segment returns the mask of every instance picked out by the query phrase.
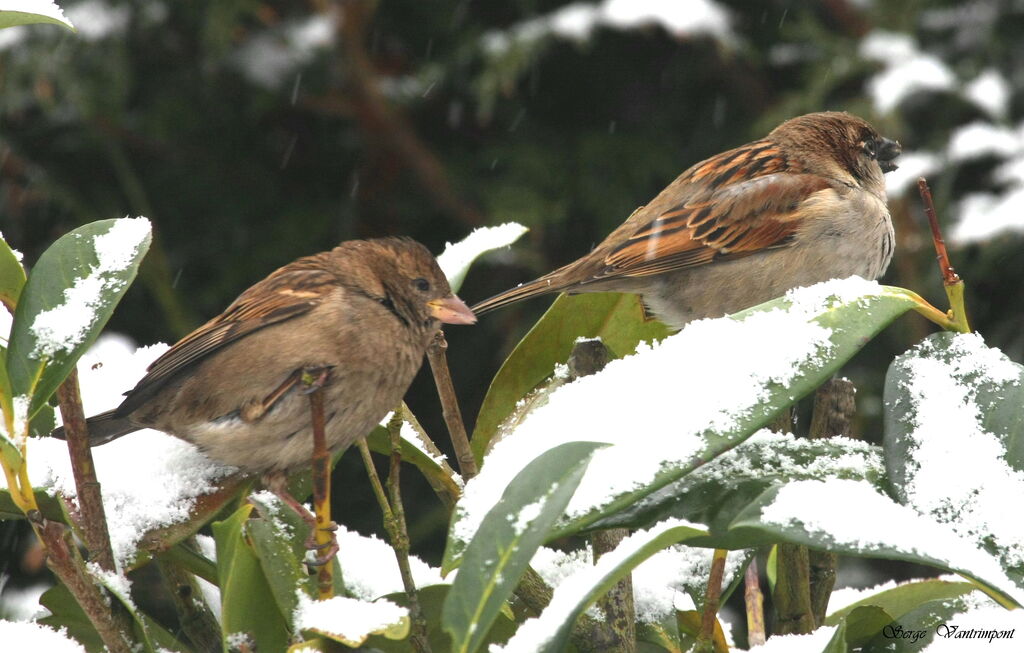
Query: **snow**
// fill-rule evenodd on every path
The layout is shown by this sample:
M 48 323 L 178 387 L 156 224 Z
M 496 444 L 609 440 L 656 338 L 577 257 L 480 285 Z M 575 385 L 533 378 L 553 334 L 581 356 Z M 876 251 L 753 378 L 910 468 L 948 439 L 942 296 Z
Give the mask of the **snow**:
M 999 120 L 1005 118 L 1008 110 L 1011 91 L 1009 84 L 1003 75 L 994 69 L 986 69 L 964 87 L 964 96 L 986 111 L 994 119 Z
M 832 303 L 833 294 L 849 301 L 883 292 L 878 284 L 855 278 L 829 282 L 791 293 L 790 298 L 797 303 L 789 313 L 779 310 L 752 313 L 742 321 L 731 318 L 695 321 L 659 344 L 639 346 L 636 354 L 610 363 L 603 371 L 559 387 L 550 394 L 547 402 L 529 414 L 486 455 L 480 474 L 469 481 L 458 504 L 453 535 L 468 543 L 491 506 L 495 505 L 516 473 L 541 453 L 566 441 L 584 440 L 611 443 L 594 456 L 566 512 L 566 518 L 577 518 L 621 495 L 647 486 L 663 468 L 684 466 L 707 447 L 704 432 L 727 432 L 767 395 L 768 383 L 787 384 L 798 374 L 799 368 L 830 348 L 830 331 L 810 319 Z M 721 365 L 721 351 L 729 351 L 731 364 Z
M 19 12 L 39 15 L 56 20 L 74 29 L 74 26 L 70 20 L 66 18 L 60 7 L 55 3 L 49 0 L 4 0 L 0 6 L 0 11 L 9 12 Z
M 899 155 L 899 169 L 885 174 L 886 188 L 887 194 L 892 197 L 903 195 L 909 191 L 913 193 L 917 193 L 917 180 L 921 177 L 926 177 L 941 169 L 943 161 L 939 155 L 929 152 L 909 152 Z
M 519 44 L 528 44 L 550 36 L 583 42 L 589 39 L 594 30 L 600 27 L 624 30 L 658 26 L 679 37 L 707 34 L 727 43 L 734 40 L 728 12 L 718 3 L 707 0 L 690 0 L 684 3 L 673 0 L 605 0 L 599 4 L 577 2 L 562 7 L 552 12 L 519 23 L 506 30 L 488 32 L 482 38 L 482 47 L 493 55 L 501 55 Z
M 1011 467 L 1006 461 L 1006 447 L 999 438 L 984 428 L 977 400 L 977 379 L 990 379 L 998 385 L 1018 386 L 1021 369 L 998 350 L 986 347 L 978 334 L 960 334 L 952 342 L 953 361 L 948 362 L 939 359 L 929 341 L 916 348 L 924 357 L 901 360 L 900 366 L 909 376 L 906 387 L 914 406 L 914 425 L 909 434 L 908 477 L 905 487 L 909 505 L 924 515 L 931 515 L 966 540 L 973 540 L 979 547 L 988 543 L 1000 550 L 1005 566 L 1024 566 L 1024 523 L 1014 517 L 1017 507 L 1024 502 L 1024 473 Z
M 404 591 L 403 585 L 395 554 L 389 544 L 373 536 L 364 536 L 341 525 L 336 532 L 339 545 L 338 559 L 346 588 L 357 598 L 366 601 L 371 601 L 383 596 Z M 409 560 L 413 579 L 417 587 L 441 584 L 450 584 L 456 575 L 450 575 L 442 581 L 439 569 L 430 566 L 414 555 L 410 555 Z
M 348 642 L 361 643 L 367 636 L 399 624 L 408 618 L 408 610 L 387 600 L 379 600 L 373 603 L 356 599 L 338 596 L 325 600 L 312 600 L 301 590 L 297 590 L 298 604 L 294 616 L 295 628 L 301 630 L 311 629 L 339 636 Z
M 218 586 L 202 578 L 196 576 L 199 587 L 207 606 L 213 614 L 219 624 L 222 618 L 221 594 Z M 194 537 L 199 548 L 199 552 L 210 561 L 216 562 L 217 558 L 216 553 L 216 544 L 214 539 L 207 535 L 197 533 Z
M 125 281 L 112 276 L 125 270 L 132 262 L 139 248 L 151 232 L 150 222 L 145 217 L 120 219 L 114 222 L 108 232 L 95 236 L 92 243 L 98 262 L 92 267 L 86 276 L 75 279 L 73 284 L 64 291 L 64 303 L 37 315 L 31 328 L 37 340 L 32 355 L 37 358 L 50 358 L 60 352 L 70 351 L 84 340 L 89 330 L 97 320 L 96 310 L 104 303 L 106 295 L 121 288 Z
M 40 599 L 43 593 L 52 587 L 48 584 L 41 583 L 22 588 L 6 587 L 0 594 L 0 619 L 8 619 L 12 621 L 31 621 L 47 616 L 50 612 L 39 603 Z
M 123 565 L 130 560 L 141 537 L 149 530 L 186 520 L 197 497 L 215 489 L 217 481 L 236 470 L 210 461 L 189 443 L 147 428 L 92 450 L 97 475 L 102 487 L 104 507 L 109 526 L 112 546 L 118 564 Z M 104 335 L 80 360 L 78 368 L 86 415 L 91 415 L 117 406 L 122 398 L 120 393 L 129 388 L 145 373 L 145 368 L 168 348 L 165 344 L 135 349 L 122 337 Z M 35 487 L 70 497 L 77 495 L 66 443 L 53 438 L 30 438 L 27 443 L 29 476 Z
M 868 81 L 867 90 L 878 113 L 887 114 L 897 107 L 904 99 L 917 92 L 927 90 L 947 90 L 955 88 L 956 80 L 951 70 L 937 57 L 919 51 L 912 38 L 906 35 L 877 30 L 864 38 L 860 46 L 860 55 L 867 59 L 882 62 L 884 69 Z
M 319 51 L 332 47 L 335 39 L 335 20 L 333 14 L 326 12 L 296 20 L 286 21 L 281 25 L 256 34 L 243 43 L 233 58 L 235 64 L 250 81 L 269 90 L 279 90 L 292 83 L 301 68 L 310 63 Z
M 469 268 L 476 258 L 486 252 L 511 245 L 529 230 L 521 224 L 510 222 L 497 226 L 477 228 L 459 243 L 448 243 L 443 253 L 437 257 L 438 264 L 448 280 L 453 292 L 458 292 Z
M 45 651 L 49 653 L 85 653 L 86 649 L 68 635 L 66 629 L 55 630 L 47 626 L 31 622 L 17 622 L 0 620 L 0 642 L 3 642 L 5 650 L 16 651 Z
M 765 643 L 749 650 L 758 653 L 821 653 L 835 634 L 836 627 L 823 626 L 808 634 L 774 635 L 768 638 Z
M 949 527 L 919 514 L 912 508 L 899 505 L 880 493 L 868 483 L 843 479 L 803 480 L 791 482 L 781 487 L 773 502 L 763 508 L 760 518 L 762 522 L 786 528 L 800 527 L 818 541 L 851 547 L 866 553 L 875 551 L 881 554 L 893 550 L 934 559 L 950 568 L 962 569 L 1002 590 L 1019 602 L 1024 602 L 1024 594 L 1004 573 L 999 561 L 969 541 L 960 537 Z
M 124 33 L 131 16 L 131 8 L 127 5 L 114 6 L 102 0 L 85 0 L 68 6 L 67 11 L 68 18 L 76 25 L 79 37 L 86 41 L 97 41 L 112 35 L 119 35 Z
M 539 617 L 529 619 L 521 625 L 513 636 L 504 646 L 492 645 L 489 650 L 493 653 L 532 653 L 540 649 L 552 639 L 562 625 L 568 621 L 587 594 L 617 567 L 640 550 L 656 535 L 676 527 L 690 525 L 680 520 L 665 520 L 646 530 L 637 531 L 624 539 L 613 551 L 605 554 L 592 566 L 582 566 L 556 586 L 551 601 Z
M 1021 145 L 1017 132 L 1009 128 L 982 122 L 974 122 L 958 128 L 951 133 L 949 143 L 947 147 L 947 154 L 952 161 L 962 161 L 987 156 L 1008 157 L 1020 151 Z

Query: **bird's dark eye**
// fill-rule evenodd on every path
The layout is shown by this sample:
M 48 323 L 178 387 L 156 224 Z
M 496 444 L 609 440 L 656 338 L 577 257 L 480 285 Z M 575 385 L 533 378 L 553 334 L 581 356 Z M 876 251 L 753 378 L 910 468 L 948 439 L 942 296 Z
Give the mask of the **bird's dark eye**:
M 863 144 L 863 149 L 866 154 L 873 159 L 877 157 L 877 153 L 876 144 L 873 139 L 866 139 Z
M 423 278 L 418 278 L 412 281 L 415 288 L 421 292 L 425 292 L 429 291 L 431 287 L 429 282 Z

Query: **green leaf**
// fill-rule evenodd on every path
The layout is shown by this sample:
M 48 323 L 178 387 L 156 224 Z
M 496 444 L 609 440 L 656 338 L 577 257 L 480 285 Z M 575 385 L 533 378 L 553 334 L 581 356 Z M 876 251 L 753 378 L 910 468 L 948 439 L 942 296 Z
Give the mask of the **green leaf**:
M 27 418 L 31 419 L 47 401 L 74 366 L 78 359 L 95 340 L 135 276 L 142 258 L 148 249 L 151 238 L 149 222 L 140 218 L 99 221 L 85 225 L 63 236 L 44 252 L 33 269 L 21 294 L 15 314 L 7 357 L 7 365 L 13 396 L 31 396 Z
M 864 606 L 874 606 L 880 608 L 893 618 L 897 620 L 926 602 L 947 600 L 963 596 L 975 590 L 974 584 L 968 582 L 929 579 L 905 583 L 861 599 L 830 614 L 825 621 L 825 625 L 836 625 L 856 608 Z
M 40 13 L 20 11 L 10 11 L 4 10 L 0 11 L 0 28 L 31 24 L 54 24 L 63 26 L 74 32 L 78 30 L 68 21 L 60 10 L 54 7 L 54 10 L 47 13 Z M 41 8 L 45 8 L 44 4 Z
M 525 466 L 507 487 L 501 499 L 487 514 L 463 555 L 460 570 L 445 601 L 442 616 L 443 627 L 451 635 L 453 643 L 451 650 L 458 653 L 474 653 L 483 642 L 488 631 L 556 519 L 561 515 L 575 491 L 593 453 L 604 445 L 590 442 L 569 442 L 547 451 Z
M 799 481 L 785 486 L 772 487 L 740 513 L 732 525 L 735 540 L 751 546 L 788 542 L 849 555 L 911 562 L 958 573 L 971 580 L 998 602 L 1007 607 L 1018 606 L 1015 595 L 1019 593 L 1010 580 L 1004 576 L 995 559 L 987 557 L 969 543 L 942 529 L 940 525 L 899 505 L 867 484 L 863 484 L 864 493 L 856 495 L 851 491 L 855 486 L 850 485 L 843 488 L 833 501 L 854 502 L 840 514 L 838 505 L 826 505 L 828 488 L 825 482 Z M 799 496 L 814 494 L 820 502 L 808 502 L 800 514 L 766 519 L 763 515 L 774 504 L 782 492 L 792 490 L 796 484 L 815 484 L 799 490 Z M 887 528 L 884 523 L 899 523 L 899 528 Z M 939 552 L 947 553 L 952 559 L 941 558 Z M 856 483 L 852 481 L 832 481 L 836 483 Z
M 298 528 L 289 520 L 282 519 L 288 513 L 295 513 L 291 509 L 277 501 L 269 503 L 257 494 L 249 499 L 255 503 L 263 517 L 248 519 L 245 529 L 251 540 L 253 548 L 280 612 L 290 624 L 298 603 L 296 591 L 300 588 L 305 588 L 308 595 L 312 597 L 316 596 L 315 576 L 307 574 L 302 563 L 305 553 L 303 542 L 310 528 L 303 523 L 303 528 Z
M 26 279 L 25 271 L 18 257 L 4 239 L 0 236 L 0 302 L 13 314 Z
M 102 640 L 87 616 L 68 589 L 62 584 L 58 583 L 44 592 L 40 598 L 40 604 L 51 612 L 48 616 L 38 619 L 38 622 L 56 629 L 66 628 L 69 636 L 81 644 L 88 651 L 105 651 Z
M 614 551 L 603 556 L 593 568 L 581 573 L 587 574 L 585 584 L 574 579 L 571 591 L 561 596 L 557 588 L 551 602 L 538 618 L 538 623 L 533 625 L 534 633 L 552 633 L 536 649 L 538 653 L 560 653 L 566 649 L 573 624 L 583 611 L 641 563 L 656 553 L 674 544 L 707 534 L 704 530 L 675 521 L 669 521 L 631 535 Z
M 481 459 L 499 426 L 513 411 L 519 400 L 546 380 L 552 373 L 556 364 L 566 362 L 578 337 L 600 337 L 616 356 L 623 356 L 633 352 L 639 342 L 663 339 L 670 331 L 661 322 L 645 321 L 641 302 L 636 294 L 592 293 L 573 296 L 561 295 L 514 349 L 493 380 L 479 412 L 471 443 L 475 455 Z
M 36 489 L 34 493 L 36 502 L 43 516 L 48 520 L 67 523 L 59 499 L 41 489 Z M 0 521 L 12 519 L 25 519 L 24 515 L 11 498 L 8 487 L 0 487 Z
M 451 586 L 446 584 L 426 586 L 417 590 L 418 598 L 427 626 L 427 635 L 431 648 L 435 653 L 452 651 L 452 639 L 442 628 L 442 612 L 444 603 Z M 514 633 L 516 625 L 506 614 L 499 613 L 483 640 L 483 645 L 506 642 Z M 379 650 L 385 653 L 408 653 L 410 646 L 409 641 L 397 641 L 376 635 L 366 640 L 366 647 L 371 650 Z M 403 592 L 382 597 L 404 607 L 408 607 L 408 596 Z
M 843 641 L 845 648 L 835 650 L 844 651 L 858 649 L 872 639 L 887 625 L 893 622 L 893 617 L 884 610 L 876 606 L 859 606 L 848 612 L 844 618 L 840 621 L 838 634 L 843 632 Z
M 219 583 L 222 607 L 222 631 L 225 636 L 241 633 L 246 634 L 260 650 L 279 651 L 287 647 L 290 637 L 286 620 L 272 599 L 273 591 L 261 567 L 260 562 L 252 546 L 245 536 L 243 526 L 255 506 L 246 503 L 226 520 L 212 523 L 213 534 L 216 542 Z M 229 647 L 225 638 L 225 651 Z
M 846 622 L 842 621 L 839 625 L 829 642 L 821 653 L 848 653 L 853 649 L 847 644 L 846 637 Z
M 955 623 L 955 616 L 969 609 L 966 596 L 949 599 L 930 601 L 921 604 L 914 609 L 896 618 L 893 623 L 882 627 L 881 631 L 864 646 L 863 650 L 872 652 L 881 651 L 888 653 L 915 653 L 925 650 L 934 638 L 936 626 L 940 624 Z M 964 650 L 972 647 L 965 645 Z

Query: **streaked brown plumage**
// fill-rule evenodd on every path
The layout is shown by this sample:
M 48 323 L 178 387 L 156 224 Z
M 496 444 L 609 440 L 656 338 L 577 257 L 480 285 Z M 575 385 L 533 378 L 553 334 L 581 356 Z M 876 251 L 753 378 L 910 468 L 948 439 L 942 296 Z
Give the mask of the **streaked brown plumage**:
M 131 390 L 118 408 L 88 419 L 92 444 L 101 444 L 140 428 L 155 428 L 193 443 L 212 458 L 250 473 L 279 475 L 310 464 L 312 453 L 310 410 L 299 378 L 303 370 L 330 369 L 323 387 L 328 447 L 336 451 L 364 436 L 400 401 L 421 364 L 424 353 L 440 323 L 471 324 L 476 318 L 452 292 L 434 257 L 421 245 L 408 239 L 388 238 L 345 242 L 330 251 L 306 257 L 282 267 L 241 294 L 225 311 L 175 344 L 151 365 L 146 376 Z
M 883 173 L 894 169 L 900 146 L 880 136 L 866 121 L 847 113 L 825 112 L 796 117 L 775 128 L 767 137 L 711 157 L 686 170 L 646 206 L 640 208 L 587 255 L 540 278 L 487 299 L 472 308 L 477 314 L 537 295 L 556 292 L 628 292 L 641 294 L 650 311 L 668 324 L 679 327 L 692 319 L 725 315 L 778 296 L 791 288 L 854 274 L 873 279 L 883 274 L 893 253 L 893 233 L 885 195 Z

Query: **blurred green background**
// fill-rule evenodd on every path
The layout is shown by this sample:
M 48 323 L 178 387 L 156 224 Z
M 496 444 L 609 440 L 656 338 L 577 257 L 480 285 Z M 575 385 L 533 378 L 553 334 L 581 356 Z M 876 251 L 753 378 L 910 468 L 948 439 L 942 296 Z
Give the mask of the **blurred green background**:
M 85 222 L 141 214 L 154 221 L 155 241 L 140 276 L 109 325 L 142 344 L 175 340 L 220 311 L 242 290 L 284 263 L 347 239 L 399 234 L 415 237 L 437 253 L 478 226 L 517 221 L 532 229 L 520 243 L 477 264 L 459 295 L 471 303 L 581 256 L 684 169 L 707 156 L 761 136 L 785 118 L 826 109 L 857 112 L 904 146 L 904 168 L 891 176 L 890 201 L 897 230 L 897 256 L 884 281 L 914 289 L 944 309 L 945 301 L 913 179 L 925 173 L 932 184 L 958 272 L 966 279 L 972 325 L 1015 360 L 1024 358 L 1021 231 L 1024 227 L 1024 122 L 1024 6 L 1010 2 L 717 0 L 483 1 L 349 0 L 341 2 L 87 0 L 62 3 L 78 34 L 48 24 L 0 31 L 0 231 L 31 263 L 56 237 Z M 484 317 L 477 327 L 447 329 L 453 375 L 469 428 L 489 383 L 504 357 L 551 300 L 540 299 Z M 873 442 L 880 438 L 881 383 L 890 359 L 934 328 L 913 314 L 888 329 L 847 367 L 859 390 L 857 432 Z M 362 532 L 381 532 L 380 519 L 356 455 L 348 455 L 336 473 L 336 515 Z M 443 546 L 445 515 L 424 482 L 407 473 L 413 551 L 436 563 Z M 410 406 L 439 444 L 449 446 L 432 383 L 425 370 L 409 392 Z M 7 529 L 0 545 L 9 564 L 24 544 Z

